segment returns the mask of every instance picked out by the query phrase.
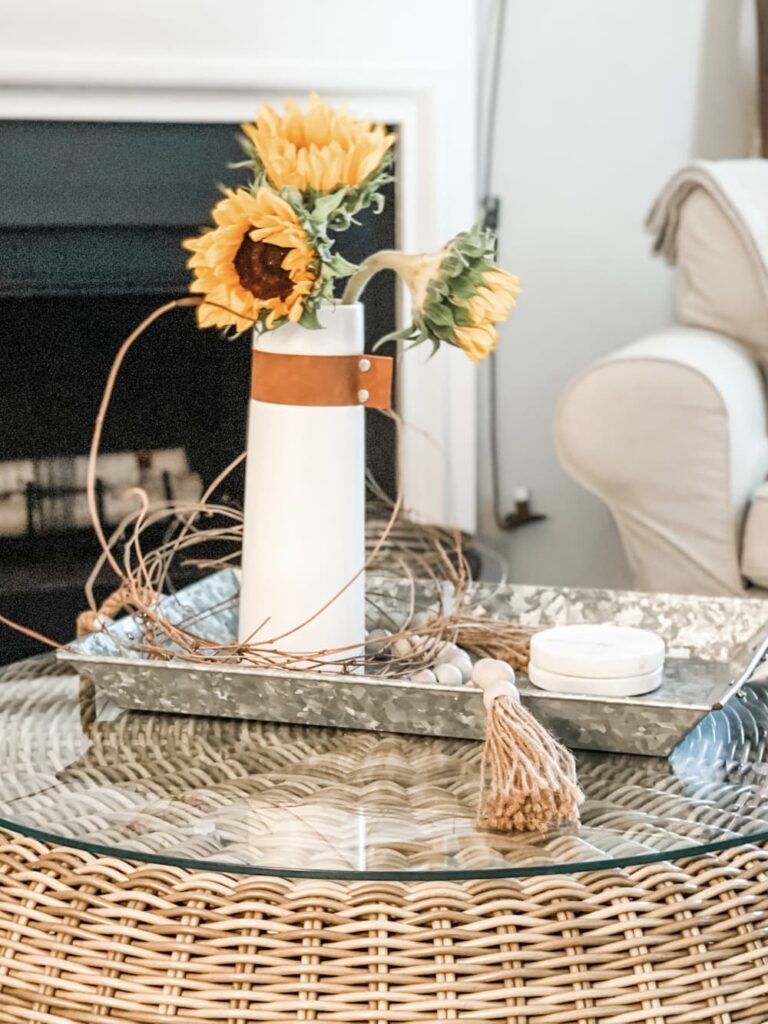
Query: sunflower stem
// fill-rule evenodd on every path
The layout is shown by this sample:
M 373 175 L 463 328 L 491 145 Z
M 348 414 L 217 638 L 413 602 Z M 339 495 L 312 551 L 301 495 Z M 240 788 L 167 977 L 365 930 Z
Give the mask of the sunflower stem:
M 349 279 L 342 297 L 342 304 L 352 304 L 358 300 L 368 282 L 375 274 L 384 269 L 394 270 L 413 291 L 413 279 L 418 262 L 422 257 L 407 255 L 396 250 L 381 250 L 365 259 L 354 274 Z

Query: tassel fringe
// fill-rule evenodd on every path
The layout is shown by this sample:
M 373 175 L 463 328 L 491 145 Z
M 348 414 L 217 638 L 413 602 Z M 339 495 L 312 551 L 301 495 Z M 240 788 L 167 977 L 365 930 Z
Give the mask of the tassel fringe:
M 560 824 L 579 821 L 579 804 L 585 799 L 578 784 L 574 757 L 517 701 L 508 695 L 498 695 L 489 704 L 484 755 L 484 798 L 480 818 L 485 827 L 501 831 L 545 831 Z

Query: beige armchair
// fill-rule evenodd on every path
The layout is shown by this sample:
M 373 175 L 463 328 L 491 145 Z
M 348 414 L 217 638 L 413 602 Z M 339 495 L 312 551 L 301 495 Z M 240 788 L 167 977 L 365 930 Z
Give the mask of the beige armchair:
M 766 161 L 732 162 L 717 184 L 740 172 L 737 163 L 751 164 L 746 173 L 758 184 L 750 192 L 748 216 L 720 189 L 689 181 L 684 189 L 668 187 L 650 217 L 659 248 L 678 264 L 677 316 L 681 323 L 625 348 L 589 368 L 569 385 L 559 404 L 555 425 L 556 445 L 562 465 L 574 478 L 606 502 L 617 524 L 638 589 L 718 594 L 768 591 L 768 436 L 763 364 L 768 357 L 768 279 L 761 244 L 744 231 L 762 202 L 762 216 L 768 224 L 768 178 Z

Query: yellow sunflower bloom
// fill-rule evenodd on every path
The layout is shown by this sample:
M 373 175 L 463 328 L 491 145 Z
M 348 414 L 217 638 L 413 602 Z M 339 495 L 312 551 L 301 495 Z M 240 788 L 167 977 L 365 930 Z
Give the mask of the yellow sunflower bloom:
M 292 100 L 286 100 L 282 117 L 268 103 L 260 106 L 255 123 L 242 124 L 242 129 L 262 164 L 270 183 L 276 188 L 294 187 L 303 192 L 310 189 L 328 193 L 341 186 L 359 186 L 378 168 L 395 140 L 395 135 L 387 132 L 384 126 L 358 120 L 343 106 L 335 110 L 314 94 L 309 98 L 309 107 L 305 112 Z
M 206 300 L 196 309 L 199 327 L 234 327 L 239 332 L 245 331 L 260 319 L 268 330 L 285 318 L 294 323 L 301 318 L 306 300 L 316 285 L 318 255 L 292 207 L 269 188 L 260 188 L 256 195 L 243 189 L 229 190 L 213 209 L 214 228 L 183 242 L 183 247 L 192 253 L 186 264 L 195 273 L 191 291 L 203 295 Z
M 454 334 L 456 344 L 461 348 L 474 364 L 492 352 L 496 347 L 500 336 L 498 331 L 491 323 L 476 326 L 456 328 Z
M 495 268 L 482 274 L 482 283 L 466 303 L 466 309 L 471 322 L 469 326 L 455 328 L 454 334 L 455 340 L 473 362 L 477 362 L 495 349 L 499 339 L 499 333 L 494 324 L 507 320 L 516 303 L 516 298 L 520 292 L 519 279 L 514 275 L 500 268 Z
M 380 270 L 387 268 L 398 272 L 411 290 L 413 321 L 403 330 L 387 336 L 381 341 L 400 340 L 415 343 L 430 342 L 436 351 L 443 342 L 462 349 L 473 363 L 477 363 L 496 349 L 500 336 L 496 325 L 508 318 L 521 291 L 519 278 L 495 264 L 495 237 L 491 231 L 476 224 L 470 231 L 462 232 L 438 252 L 408 255 L 395 251 L 383 251 L 368 257 L 351 277 L 344 294 L 344 302 L 355 301 L 369 279 Z

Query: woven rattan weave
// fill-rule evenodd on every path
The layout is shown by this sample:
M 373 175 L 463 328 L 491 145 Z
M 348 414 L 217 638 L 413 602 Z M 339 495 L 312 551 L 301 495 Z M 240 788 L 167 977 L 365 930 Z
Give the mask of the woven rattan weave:
M 0 683 L 0 1010 L 2 1024 L 231 1024 L 314 1021 L 342 1024 L 406 1024 L 450 1020 L 520 1024 L 760 1024 L 768 1022 L 768 828 L 765 793 L 768 704 L 759 685 L 705 723 L 669 761 L 583 754 L 579 772 L 588 797 L 581 829 L 538 838 L 491 835 L 475 828 L 479 747 L 469 742 L 269 726 L 256 723 L 123 713 L 103 704 L 75 677 L 54 675 L 49 662 L 34 662 L 6 671 Z
M 245 877 L 138 864 L 45 845 L 8 834 L 1 849 L 0 1013 L 4 1021 L 173 1024 L 318 1021 L 361 1022 L 505 1021 L 514 1024 L 629 1024 L 633 1022 L 694 1022 L 762 1024 L 768 1019 L 768 949 L 764 925 L 768 902 L 768 854 L 753 848 L 686 860 L 584 874 L 452 882 L 348 882 Z

